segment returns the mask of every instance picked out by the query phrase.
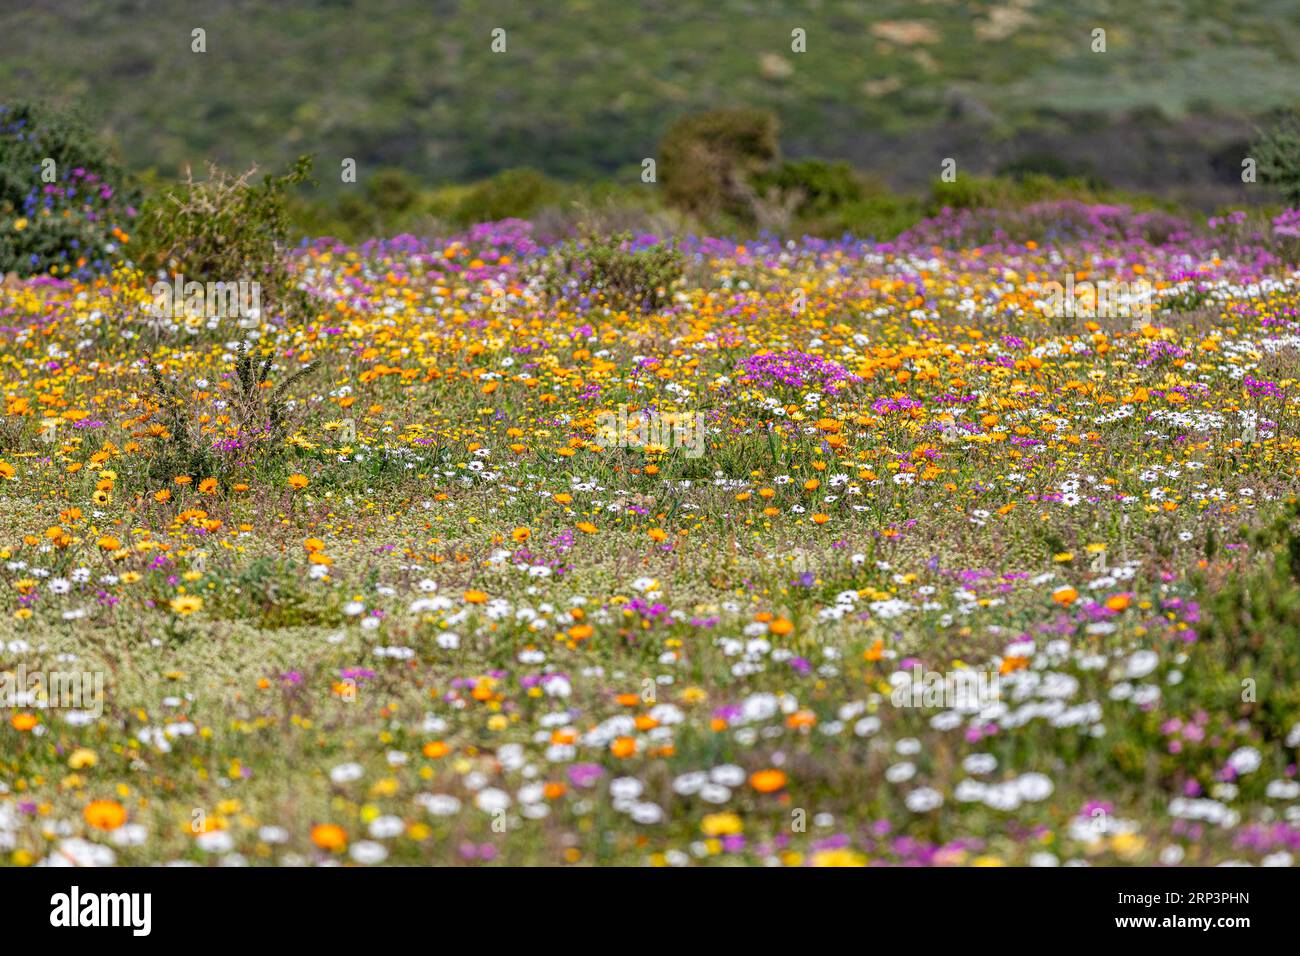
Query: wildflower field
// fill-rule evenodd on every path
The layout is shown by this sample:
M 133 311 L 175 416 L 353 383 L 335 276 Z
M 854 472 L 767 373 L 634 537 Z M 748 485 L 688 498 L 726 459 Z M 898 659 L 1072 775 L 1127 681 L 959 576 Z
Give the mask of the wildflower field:
M 1236 218 L 1197 226 L 1160 214 L 1064 202 L 1011 213 L 963 211 L 923 222 L 892 242 L 680 239 L 684 275 L 643 310 L 572 282 L 548 293 L 534 268 L 550 253 L 518 219 L 485 224 L 448 239 L 303 244 L 286 264 L 310 310 L 289 322 L 269 307 L 241 324 L 200 314 L 161 324 L 150 310 L 153 274 L 66 269 L 0 287 L 0 603 L 0 664 L 11 690 L 0 728 L 0 857 L 6 864 L 152 864 L 954 865 L 1291 864 L 1300 844 L 1300 541 L 1295 500 L 1300 464 L 1300 292 L 1294 215 L 1252 229 Z M 609 419 L 673 415 L 703 430 L 702 448 L 609 440 Z M 1068 282 L 1078 303 L 1050 308 L 1048 284 Z M 1103 310 L 1086 291 L 1105 280 L 1122 290 Z M 81 706 L 66 706 L 67 674 L 83 677 Z

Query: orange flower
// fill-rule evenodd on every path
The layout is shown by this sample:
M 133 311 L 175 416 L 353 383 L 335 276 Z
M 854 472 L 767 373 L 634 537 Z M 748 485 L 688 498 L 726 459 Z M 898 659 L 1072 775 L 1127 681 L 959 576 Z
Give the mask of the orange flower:
M 597 526 L 589 522 L 580 522 L 576 525 L 577 529 L 587 534 L 595 534 L 598 530 Z
M 97 829 L 108 831 L 116 830 L 126 822 L 127 813 L 124 807 L 115 801 L 109 800 L 94 800 L 84 808 L 83 815 L 87 824 Z
M 163 489 L 154 493 L 153 498 L 160 503 L 164 503 L 172 497 L 170 490 L 166 489 Z
M 883 640 L 877 639 L 869 649 L 863 653 L 864 659 L 871 662 L 879 661 L 884 657 L 883 653 L 884 649 Z
M 121 546 L 119 539 L 110 535 L 106 535 L 99 538 L 97 542 L 98 547 L 106 551 L 117 551 Z
M 21 732 L 29 731 L 35 728 L 40 722 L 38 717 L 34 714 L 26 712 L 21 712 L 11 716 L 11 723 L 14 728 Z
M 766 769 L 753 773 L 750 778 L 750 785 L 760 793 L 772 793 L 783 788 L 787 782 L 787 775 L 779 769 Z
M 482 604 L 487 602 L 488 596 L 484 591 L 470 589 L 464 592 L 463 598 L 467 603 L 476 604 Z
M 310 483 L 308 477 L 302 474 L 294 474 L 289 476 L 288 481 L 289 486 L 295 490 L 299 490 L 307 486 Z
M 1052 594 L 1052 600 L 1063 606 L 1068 606 L 1078 599 L 1078 594 L 1077 590 L 1070 586 L 1066 586 L 1056 589 Z
M 812 711 L 802 710 L 789 715 L 786 720 L 786 725 L 793 729 L 797 729 L 810 728 L 818 722 L 816 716 Z
M 1004 676 L 1018 670 L 1025 669 L 1030 665 L 1028 658 L 1020 656 L 1012 656 L 1004 658 L 999 668 L 999 674 Z
M 318 824 L 312 827 L 311 838 L 316 847 L 330 851 L 339 851 L 347 846 L 347 837 L 345 832 L 340 826 L 333 824 Z
M 1113 611 L 1118 612 L 1124 611 L 1130 605 L 1131 601 L 1130 597 L 1125 594 L 1117 594 L 1107 599 L 1105 603 L 1106 608 Z
M 218 487 L 218 481 L 214 478 L 205 478 L 198 484 L 198 490 L 204 494 L 210 494 L 215 492 Z
M 444 756 L 450 752 L 450 748 L 445 742 L 439 741 L 431 741 L 426 743 L 422 749 L 423 755 L 431 759 L 438 759 Z
M 610 746 L 610 750 L 613 755 L 620 758 L 626 758 L 635 754 L 637 747 L 635 739 L 630 737 L 618 737 L 611 742 Z
M 790 634 L 794 629 L 793 623 L 787 619 L 783 618 L 778 618 L 769 623 L 769 628 L 770 632 L 778 636 L 784 636 Z

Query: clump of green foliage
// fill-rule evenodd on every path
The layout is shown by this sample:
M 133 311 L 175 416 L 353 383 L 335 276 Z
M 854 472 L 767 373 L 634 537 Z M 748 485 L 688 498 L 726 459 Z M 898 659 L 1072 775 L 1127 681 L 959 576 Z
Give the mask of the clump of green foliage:
M 365 238 L 402 231 L 420 210 L 423 199 L 419 181 L 407 171 L 393 168 L 382 168 L 373 172 L 359 190 L 353 186 L 346 186 L 330 208 L 321 203 L 306 204 L 299 198 L 291 205 L 290 213 L 295 222 L 307 236 L 333 235 L 345 239 Z
M 621 310 L 653 311 L 664 303 L 671 288 L 683 276 L 685 261 L 683 254 L 671 244 L 656 244 L 638 247 L 630 232 L 606 236 L 590 236 L 583 240 L 570 240 L 562 244 L 540 262 L 536 274 L 543 289 L 552 300 L 572 295 L 589 296 L 599 295 L 610 308 Z
M 187 476 L 196 481 L 211 476 L 226 484 L 239 469 L 274 465 L 289 452 L 285 440 L 296 423 L 289 401 L 289 389 L 316 369 L 316 362 L 306 364 L 272 387 L 270 379 L 275 356 L 273 351 L 259 358 L 241 341 L 234 361 L 228 394 L 223 394 L 221 416 L 226 422 L 219 433 L 204 423 L 196 412 L 197 395 L 186 395 L 180 386 L 165 375 L 151 358 L 148 363 L 150 382 L 149 399 L 163 427 L 159 446 L 148 458 L 145 473 L 138 476 L 140 485 L 149 486 L 169 482 L 177 476 Z
M 774 169 L 758 174 L 753 181 L 755 192 L 764 197 L 780 196 L 793 198 L 793 216 L 788 231 L 834 237 L 848 233 L 878 239 L 891 238 L 917 222 L 923 215 L 923 205 L 915 198 L 896 193 L 863 175 L 846 162 L 815 159 L 785 161 Z
M 755 109 L 723 109 L 687 116 L 676 121 L 665 134 L 660 146 L 659 173 L 668 204 L 696 217 L 707 219 L 722 214 L 745 222 L 753 218 L 752 180 L 773 169 L 779 157 L 779 132 L 777 119 L 771 112 Z
M 560 195 L 560 186 L 539 172 L 526 168 L 505 170 L 473 186 L 450 211 L 452 220 L 461 226 L 515 217 L 524 218 L 546 205 L 556 202 Z
M 211 164 L 207 180 L 195 180 L 190 172 L 183 182 L 150 199 L 143 211 L 141 237 L 144 251 L 138 262 L 145 267 L 183 274 L 187 281 L 260 281 L 263 302 L 282 311 L 307 304 L 297 290 L 283 254 L 290 235 L 289 201 L 292 189 L 308 180 L 312 159 L 303 155 L 286 174 L 265 176 L 255 182 L 256 167 L 237 177 Z
M 25 103 L 0 106 L 0 271 L 24 275 L 47 273 L 80 278 L 109 270 L 124 254 L 139 199 L 105 149 L 76 116 Z
M 1266 527 L 1243 533 L 1258 558 L 1256 564 L 1243 573 L 1231 575 L 1212 588 L 1202 587 L 1203 598 L 1198 633 L 1205 651 L 1216 658 L 1236 693 L 1247 680 L 1250 694 L 1242 694 L 1242 708 L 1249 711 L 1250 720 L 1272 737 L 1283 738 L 1300 719 L 1300 503 L 1293 502 L 1291 508 Z
M 1300 114 L 1291 112 L 1284 115 L 1252 145 L 1251 154 L 1256 160 L 1264 181 L 1277 188 L 1288 205 L 1292 207 L 1300 207 Z

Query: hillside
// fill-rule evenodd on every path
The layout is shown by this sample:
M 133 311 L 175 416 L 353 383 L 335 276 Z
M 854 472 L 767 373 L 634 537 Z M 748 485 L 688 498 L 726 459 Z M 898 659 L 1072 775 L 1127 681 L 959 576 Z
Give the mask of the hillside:
M 172 175 L 187 162 L 282 163 L 299 152 L 358 159 L 361 164 L 402 166 L 430 181 L 470 180 L 510 166 L 531 165 L 565 179 L 633 174 L 674 116 L 712 106 L 767 106 L 780 114 L 787 153 L 847 158 L 903 187 L 931 180 L 941 158 L 952 154 L 971 172 L 990 172 L 1009 160 L 1039 157 L 1125 186 L 1166 192 L 1232 182 L 1253 117 L 1296 101 L 1300 84 L 1300 8 L 1286 0 L 1180 0 L 1070 4 L 880 0 L 871 4 L 834 0 L 799 5 L 749 0 L 720 0 L 696 11 L 662 0 L 632 5 L 569 0 L 533 5 L 443 0 L 318 0 L 289 9 L 273 4 L 226 0 L 197 4 L 169 0 L 46 0 L 32 9 L 4 13 L 0 33 L 0 100 L 41 96 L 82 108 L 135 169 Z M 191 52 L 191 29 L 207 30 L 207 53 Z M 791 30 L 806 30 L 807 53 L 791 53 Z M 1107 52 L 1091 52 L 1092 29 L 1106 28 Z M 504 54 L 489 49 L 495 28 L 508 31 Z

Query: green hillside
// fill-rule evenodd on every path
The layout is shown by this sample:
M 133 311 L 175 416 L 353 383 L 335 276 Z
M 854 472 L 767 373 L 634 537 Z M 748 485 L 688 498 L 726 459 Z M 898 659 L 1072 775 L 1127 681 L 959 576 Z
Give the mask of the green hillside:
M 322 171 L 347 156 L 368 167 L 400 165 L 430 181 L 463 181 L 524 164 L 567 179 L 635 173 L 673 117 L 712 106 L 761 106 L 779 113 L 787 153 L 847 158 L 901 185 L 929 180 L 945 155 L 984 173 L 1027 153 L 1045 154 L 1123 185 L 1158 189 L 1231 178 L 1233 147 L 1250 139 L 1251 117 L 1300 100 L 1300 6 L 1289 0 L 1121 0 L 1093 3 L 820 0 L 808 3 L 720 0 L 696 5 L 657 0 L 636 3 L 558 0 L 535 4 L 441 0 L 318 0 L 290 5 L 242 0 L 45 0 L 25 10 L 0 12 L 0 100 L 39 97 L 82 108 L 133 168 L 173 175 L 184 163 L 277 164 L 305 151 L 318 154 Z M 191 52 L 191 30 L 206 30 L 207 53 Z M 806 30 L 807 53 L 791 52 L 791 30 Z M 1107 52 L 1092 52 L 1092 30 L 1106 28 Z M 492 30 L 506 29 L 506 52 L 491 52 Z

